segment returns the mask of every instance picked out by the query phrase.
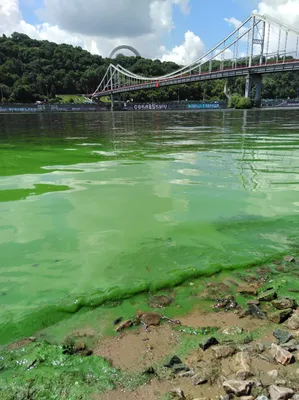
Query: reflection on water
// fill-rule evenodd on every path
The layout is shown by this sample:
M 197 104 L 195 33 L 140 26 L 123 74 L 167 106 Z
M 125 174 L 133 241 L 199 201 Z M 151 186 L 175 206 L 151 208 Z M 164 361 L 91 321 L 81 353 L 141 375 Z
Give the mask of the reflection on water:
M 246 265 L 293 250 L 298 234 L 298 221 L 299 117 L 296 110 L 268 111 L 261 110 L 240 112 L 172 112 L 29 115 L 0 115 L 1 140 L 0 145 L 0 293 L 3 312 L 0 318 L 1 323 L 22 318 L 38 308 L 76 299 L 81 305 L 98 304 L 105 299 L 131 292 L 177 283 L 189 276 Z

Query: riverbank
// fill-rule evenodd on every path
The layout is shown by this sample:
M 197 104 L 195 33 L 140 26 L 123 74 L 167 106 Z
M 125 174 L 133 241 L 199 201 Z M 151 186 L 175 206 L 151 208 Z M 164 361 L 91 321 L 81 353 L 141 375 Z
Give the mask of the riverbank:
M 299 300 L 299 288 L 294 279 L 298 274 L 299 263 L 292 256 L 247 270 L 239 270 L 228 273 L 223 272 L 212 277 L 188 281 L 180 286 L 153 294 L 143 294 L 114 304 L 108 303 L 94 310 L 35 333 L 33 337 L 21 340 L 1 349 L 0 374 L 1 399 L 10 399 L 13 392 L 26 395 L 28 399 L 49 398 L 69 399 L 73 398 L 106 400 L 119 399 L 138 399 L 143 400 L 177 398 L 218 398 L 228 392 L 236 391 L 237 397 L 251 394 L 254 398 L 271 393 L 271 400 L 277 400 L 273 387 L 287 387 L 290 393 L 299 393 L 298 377 L 299 359 L 299 311 L 296 304 Z M 159 315 L 169 318 L 173 323 L 160 319 Z M 146 329 L 139 322 L 144 322 L 150 326 Z M 236 386 L 245 388 L 238 393 Z M 230 381 L 237 380 L 238 384 Z

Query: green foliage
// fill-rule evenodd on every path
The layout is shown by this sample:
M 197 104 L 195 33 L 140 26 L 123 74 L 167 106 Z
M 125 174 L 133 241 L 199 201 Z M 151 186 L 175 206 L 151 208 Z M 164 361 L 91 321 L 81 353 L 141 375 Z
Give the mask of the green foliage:
M 244 97 L 241 96 L 237 94 L 235 94 L 231 96 L 229 100 L 229 106 L 230 108 L 241 109 L 248 109 L 252 108 L 252 103 L 251 99 Z
M 0 36 L 0 90 L 0 97 L 6 99 L 10 102 L 32 102 L 46 98 L 51 99 L 61 95 L 75 95 L 79 93 L 92 93 L 101 81 L 110 63 L 119 64 L 137 74 L 152 76 L 159 76 L 176 71 L 180 67 L 172 62 L 164 62 L 136 57 L 127 57 L 119 54 L 114 60 L 91 54 L 80 47 L 75 47 L 65 44 L 58 44 L 47 41 L 40 41 L 32 39 L 26 35 L 15 32 L 10 37 Z M 123 100 L 132 100 L 136 102 L 158 102 L 175 101 L 226 100 L 224 92 L 225 79 L 185 85 L 174 86 L 152 90 L 125 94 Z M 296 98 L 299 94 L 299 74 L 295 72 L 272 74 L 264 77 L 263 98 Z M 243 95 L 245 88 L 244 79 L 240 77 L 228 82 L 232 93 Z M 221 65 L 220 61 L 214 60 L 212 64 L 213 71 L 219 70 Z M 232 68 L 231 60 L 224 61 L 223 69 Z M 238 67 L 246 64 L 246 60 L 238 60 Z M 248 104 L 240 101 L 240 108 L 247 108 Z M 202 67 L 202 71 L 209 71 L 208 63 Z M 194 74 L 199 72 L 194 70 Z

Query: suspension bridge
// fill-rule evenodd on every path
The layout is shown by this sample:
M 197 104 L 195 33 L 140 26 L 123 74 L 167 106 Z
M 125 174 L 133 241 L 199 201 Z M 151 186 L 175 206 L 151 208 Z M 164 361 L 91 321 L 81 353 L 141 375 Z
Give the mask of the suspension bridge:
M 114 107 L 114 97 L 122 94 L 140 90 L 160 88 L 173 85 L 185 84 L 217 79 L 225 79 L 243 76 L 246 80 L 245 91 L 245 97 L 250 98 L 254 87 L 256 104 L 261 101 L 262 81 L 263 74 L 294 71 L 299 71 L 299 30 L 267 15 L 261 15 L 253 13 L 230 34 L 198 59 L 186 65 L 171 73 L 156 77 L 148 77 L 136 74 L 119 65 L 110 64 L 103 78 L 91 97 L 98 98 L 105 96 L 111 96 L 111 107 Z

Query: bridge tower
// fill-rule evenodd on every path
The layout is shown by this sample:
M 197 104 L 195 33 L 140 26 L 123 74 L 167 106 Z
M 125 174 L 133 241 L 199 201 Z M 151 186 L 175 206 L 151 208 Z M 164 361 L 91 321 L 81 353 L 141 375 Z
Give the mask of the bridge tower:
M 260 47 L 259 52 L 259 65 L 262 65 L 264 61 L 265 37 L 266 33 L 266 21 L 264 20 L 260 21 L 255 14 L 252 14 L 251 22 L 250 39 L 250 50 L 248 67 L 249 67 L 249 72 L 246 77 L 245 90 L 245 98 L 251 98 L 252 89 L 255 85 L 255 106 L 261 106 L 262 80 L 262 74 L 251 74 L 250 69 L 253 64 L 254 54 L 257 54 L 258 47 Z M 270 34 L 270 29 L 267 33 Z

